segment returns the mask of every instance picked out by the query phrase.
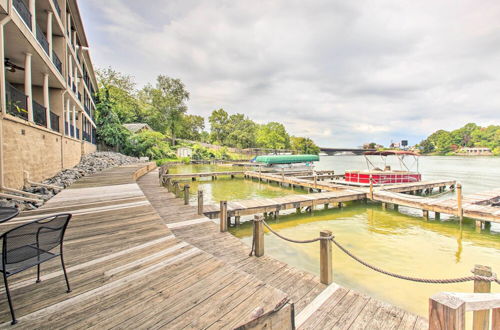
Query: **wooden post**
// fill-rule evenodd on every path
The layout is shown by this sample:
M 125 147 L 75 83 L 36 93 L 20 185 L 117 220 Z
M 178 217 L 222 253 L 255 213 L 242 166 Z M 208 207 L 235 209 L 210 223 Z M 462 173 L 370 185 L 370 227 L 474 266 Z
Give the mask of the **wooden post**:
M 255 214 L 253 223 L 254 225 L 254 233 L 253 237 L 254 241 L 255 255 L 256 257 L 260 257 L 264 255 L 264 236 L 263 217 L 261 216 L 256 215 Z
M 220 201 L 220 231 L 222 232 L 226 232 L 227 230 L 227 201 Z
M 500 329 L 500 308 L 496 308 L 492 310 L 492 329 Z
M 322 239 L 320 242 L 320 279 L 321 283 L 328 285 L 332 283 L 332 241 L 330 240 Z M 320 237 L 332 237 L 332 231 L 324 230 L 320 232 Z
M 489 310 L 483 310 L 479 311 L 473 311 L 473 330 L 483 330 L 489 329 L 489 317 L 490 313 Z M 474 293 L 491 293 L 491 282 L 478 280 L 474 280 Z M 492 276 L 492 271 L 490 267 L 486 266 L 479 265 L 475 265 L 473 272 L 474 276 L 475 275 L 490 277 Z M 458 184 L 457 187 L 458 190 Z
M 235 216 L 235 225 L 238 226 L 240 225 L 240 216 Z
M 197 193 L 198 201 L 198 214 L 201 215 L 203 214 L 203 192 L 202 190 L 198 190 L 198 195 Z
M 451 300 L 444 294 L 440 293 L 435 295 L 429 299 L 429 330 L 465 330 L 465 314 L 466 310 L 465 303 Z
M 184 184 L 184 205 L 189 205 L 189 191 L 190 187 L 187 183 L 185 186 Z
M 423 217 L 427 220 L 429 220 L 429 211 L 427 210 L 422 210 L 423 212 Z
M 462 185 L 459 183 L 458 182 L 456 187 L 457 193 L 457 215 L 459 218 L 461 223 L 463 219 L 462 199 Z
M 370 182 L 370 192 L 369 196 L 370 200 L 373 200 L 373 183 L 371 179 Z
M 180 191 L 180 187 L 178 182 L 175 182 L 174 187 L 174 193 L 176 197 L 179 197 Z
M 385 211 L 387 208 L 387 203 L 383 202 L 381 203 L 382 205 L 382 209 Z

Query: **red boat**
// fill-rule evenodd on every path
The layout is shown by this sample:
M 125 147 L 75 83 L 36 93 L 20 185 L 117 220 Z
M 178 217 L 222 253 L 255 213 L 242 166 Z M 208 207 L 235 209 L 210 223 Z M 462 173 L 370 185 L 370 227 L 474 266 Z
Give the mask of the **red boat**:
M 392 150 L 388 151 L 372 151 L 364 153 L 368 169 L 363 171 L 345 171 L 345 181 L 347 182 L 363 184 L 368 184 L 371 182 L 378 185 L 415 182 L 421 181 L 421 175 L 418 171 L 418 157 L 419 155 L 413 152 L 400 150 Z M 396 156 L 400 165 L 400 170 L 393 170 L 387 163 L 387 156 Z M 384 163 L 384 169 L 375 166 L 370 156 L 380 156 Z M 412 157 L 416 166 L 416 171 L 411 171 L 404 160 L 408 157 Z

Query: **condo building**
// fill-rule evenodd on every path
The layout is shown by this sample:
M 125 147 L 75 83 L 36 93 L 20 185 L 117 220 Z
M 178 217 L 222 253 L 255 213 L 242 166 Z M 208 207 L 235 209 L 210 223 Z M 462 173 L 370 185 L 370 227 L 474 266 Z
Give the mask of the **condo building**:
M 95 102 L 94 97 L 97 86 L 95 75 L 89 52 L 89 47 L 76 0 L 0 0 L 0 54 L 4 60 L 0 62 L 0 103 L 1 109 L 0 132 L 0 186 L 3 190 L 11 188 L 18 189 L 23 186 L 24 178 L 28 175 L 32 181 L 40 181 L 54 175 L 63 169 L 72 167 L 78 163 L 82 155 L 96 151 L 94 114 L 95 110 Z

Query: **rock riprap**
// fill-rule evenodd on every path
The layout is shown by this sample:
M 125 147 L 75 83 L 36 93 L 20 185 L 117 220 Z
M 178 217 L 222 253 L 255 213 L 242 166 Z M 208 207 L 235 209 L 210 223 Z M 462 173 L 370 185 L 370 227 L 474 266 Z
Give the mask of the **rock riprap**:
M 36 209 L 63 189 L 68 187 L 74 182 L 82 177 L 96 173 L 108 168 L 140 162 L 138 158 L 128 156 L 114 152 L 97 152 L 82 156 L 79 164 L 72 168 L 63 170 L 56 175 L 41 182 L 42 183 L 61 187 L 61 189 L 56 189 L 36 186 L 24 187 L 24 191 L 38 195 L 39 199 L 43 200 L 43 203 L 38 203 L 21 201 L 4 199 L 0 199 L 0 206 L 16 207 L 22 210 Z

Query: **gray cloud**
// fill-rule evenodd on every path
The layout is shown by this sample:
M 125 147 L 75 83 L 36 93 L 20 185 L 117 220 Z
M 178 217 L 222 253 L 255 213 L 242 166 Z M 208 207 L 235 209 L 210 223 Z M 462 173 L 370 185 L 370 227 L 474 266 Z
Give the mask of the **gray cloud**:
M 293 134 L 310 136 L 324 146 L 355 146 L 367 141 L 386 143 L 408 137 L 413 144 L 438 128 L 453 129 L 471 121 L 485 125 L 499 123 L 500 87 L 498 74 L 500 67 L 500 4 L 493 0 L 482 1 L 480 5 L 472 0 L 435 2 L 430 0 L 414 2 L 390 1 L 360 2 L 316 0 L 307 2 L 295 0 L 251 1 L 176 0 L 172 1 L 150 0 L 145 3 L 132 0 L 108 0 L 104 6 L 100 0 L 87 0 L 81 5 L 96 64 L 101 67 L 110 66 L 135 76 L 139 85 L 152 81 L 160 73 L 183 79 L 191 93 L 190 112 L 207 116 L 213 109 L 222 107 L 231 113 L 242 112 L 259 122 L 282 121 Z

